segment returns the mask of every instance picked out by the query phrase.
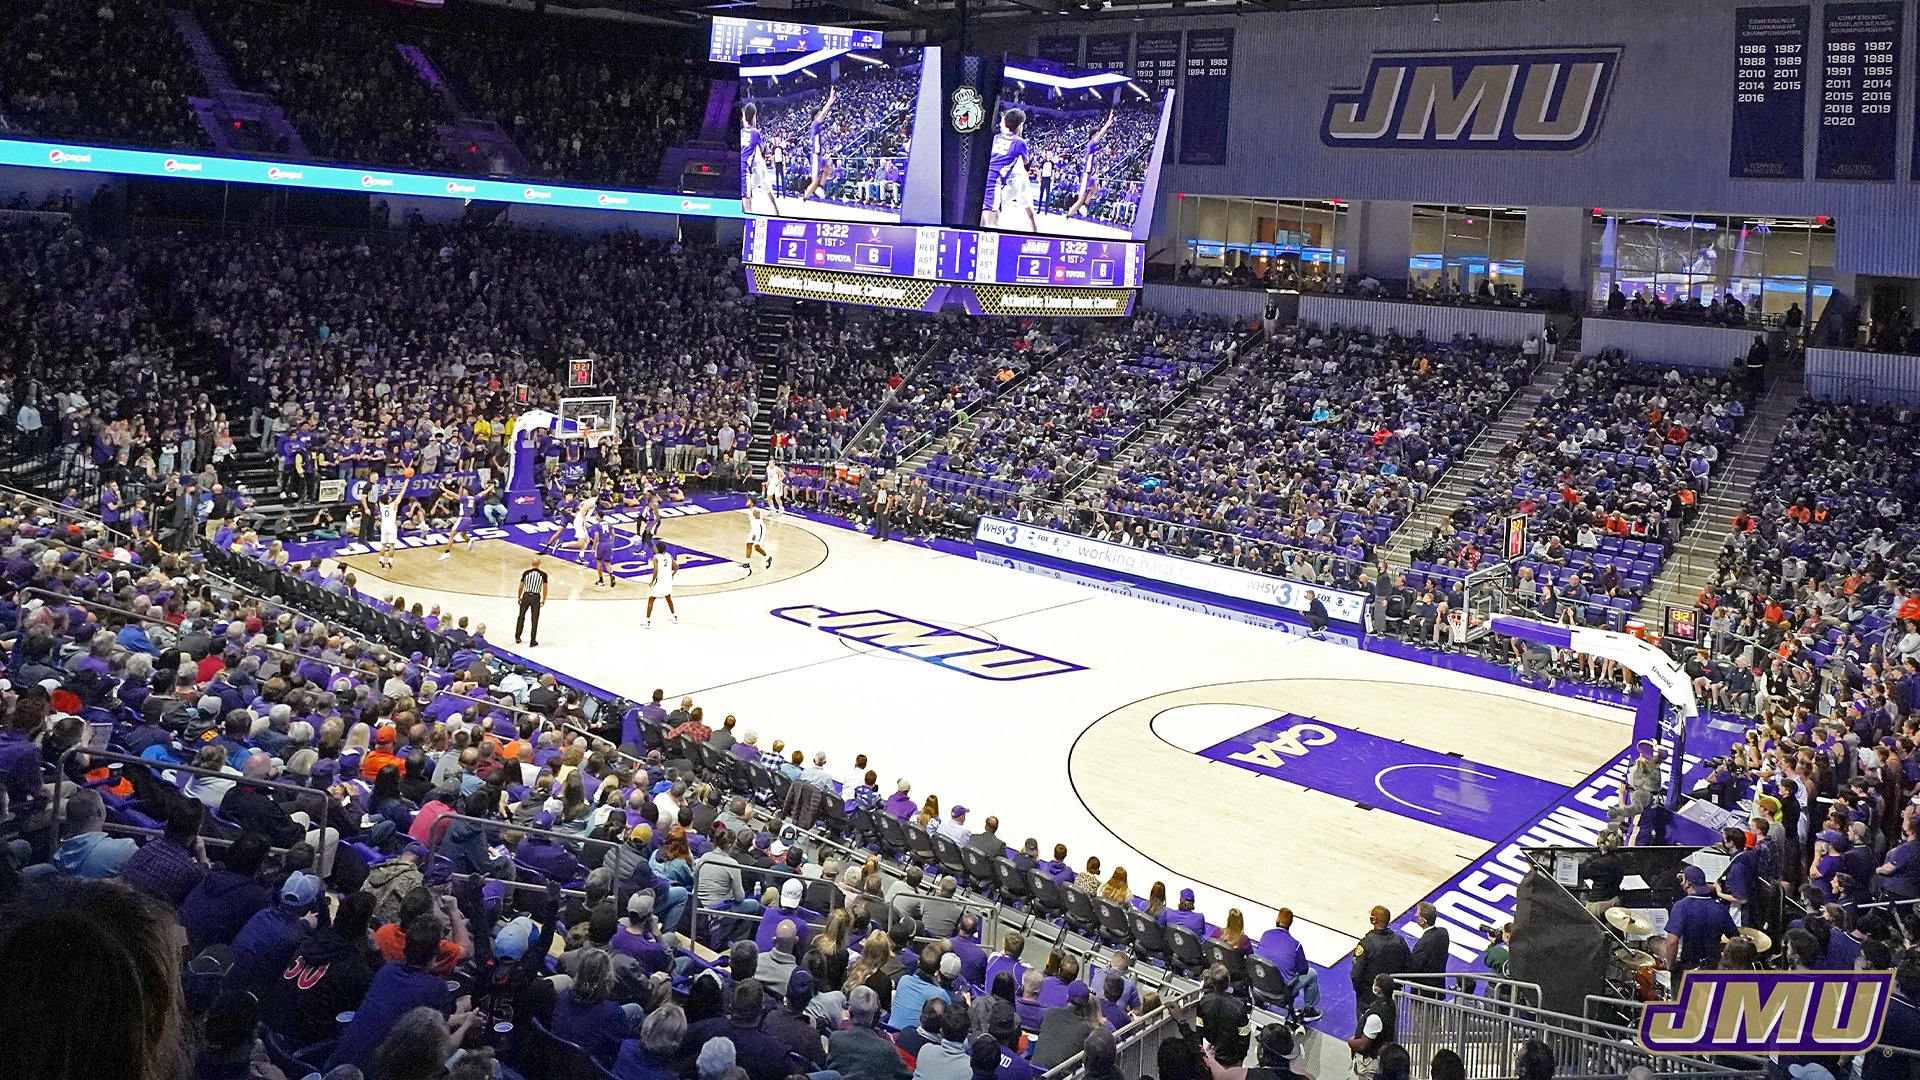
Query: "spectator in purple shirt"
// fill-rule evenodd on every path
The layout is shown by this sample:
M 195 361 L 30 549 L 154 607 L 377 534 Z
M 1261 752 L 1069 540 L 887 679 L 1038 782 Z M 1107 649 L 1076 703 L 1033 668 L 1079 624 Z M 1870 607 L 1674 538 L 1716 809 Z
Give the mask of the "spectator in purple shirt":
M 803 906 L 805 882 L 797 878 L 788 878 L 781 884 L 778 904 L 764 912 L 753 936 L 755 945 L 764 952 L 772 947 L 778 924 L 783 921 L 792 921 L 799 932 L 800 947 L 803 951 L 809 935 L 808 924 L 817 926 L 824 923 L 824 916 Z
M 179 799 L 169 812 L 163 836 L 140 847 L 122 866 L 121 877 L 125 883 L 177 909 L 206 875 L 207 860 L 199 834 L 205 815 L 205 806 L 195 799 Z
M 1073 884 L 1078 875 L 1066 862 L 1068 852 L 1065 845 L 1057 843 L 1054 848 L 1052 860 L 1039 862 L 1037 866 L 1041 871 L 1063 886 L 1069 886 Z
M 1272 963 L 1297 996 L 1304 1011 L 1317 1012 L 1319 993 L 1317 972 L 1307 963 L 1302 947 L 1289 931 L 1295 916 L 1289 908 L 1281 908 L 1277 911 L 1275 928 L 1266 932 L 1255 944 L 1252 951 Z
M 271 892 L 258 879 L 258 872 L 271 846 L 263 836 L 247 833 L 235 840 L 226 851 L 223 865 L 212 870 L 190 892 L 180 906 L 180 918 L 188 936 L 188 951 L 196 952 L 212 944 L 230 942 L 248 920 L 271 900 Z
M 1179 907 L 1175 910 L 1163 912 L 1159 921 L 1163 927 L 1173 925 L 1181 926 L 1191 931 L 1197 936 L 1204 938 L 1208 933 L 1208 926 L 1204 916 L 1194 909 L 1195 895 L 1191 888 L 1183 888 L 1179 895 Z
M 884 805 L 886 812 L 903 821 L 911 820 L 919 811 L 919 806 L 910 795 L 910 785 L 907 780 L 903 779 L 898 781 L 895 793 L 888 797 Z

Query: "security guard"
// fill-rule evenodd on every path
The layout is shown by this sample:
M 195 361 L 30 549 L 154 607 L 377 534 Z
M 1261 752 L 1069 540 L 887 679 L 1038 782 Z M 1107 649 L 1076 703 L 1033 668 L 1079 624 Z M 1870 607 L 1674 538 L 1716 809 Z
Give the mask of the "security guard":
M 1376 996 L 1375 983 L 1380 976 L 1394 976 L 1409 971 L 1412 966 L 1411 952 L 1403 937 L 1389 927 L 1391 913 L 1383 906 L 1374 906 L 1370 912 L 1371 930 L 1362 938 L 1352 955 L 1351 981 L 1355 995 L 1357 1032 Z
M 1383 973 L 1376 976 L 1370 985 L 1372 1001 L 1360 1011 L 1355 1033 L 1347 1042 L 1353 1057 L 1353 1073 L 1359 1077 L 1374 1076 L 1382 1049 L 1396 1041 L 1397 1008 L 1392 995 L 1392 976 Z

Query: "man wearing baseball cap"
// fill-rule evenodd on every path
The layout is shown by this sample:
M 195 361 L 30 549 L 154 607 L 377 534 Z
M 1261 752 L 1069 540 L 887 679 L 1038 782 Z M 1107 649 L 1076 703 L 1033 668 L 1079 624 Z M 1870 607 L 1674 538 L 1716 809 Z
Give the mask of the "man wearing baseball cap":
M 262 992 L 273 978 L 282 973 L 293 956 L 301 939 L 319 921 L 312 911 L 323 891 L 319 878 L 307 873 L 296 871 L 288 876 L 281 886 L 276 902 L 252 916 L 233 941 L 235 965 L 226 984 L 231 988 Z
M 1685 866 L 1680 875 L 1686 893 L 1673 904 L 1669 914 L 1665 947 L 1667 965 L 1675 984 L 1686 971 L 1713 964 L 1719 957 L 1722 939 L 1738 932 L 1733 920 L 1724 905 L 1714 897 L 1703 870 L 1696 866 Z
M 1209 929 L 1204 915 L 1195 910 L 1195 892 L 1190 888 L 1183 888 L 1179 894 L 1177 910 L 1163 910 L 1160 920 L 1162 926 L 1176 925 L 1189 930 L 1203 939 L 1208 935 Z
M 755 945 L 763 952 L 771 949 L 778 924 L 784 921 L 794 922 L 797 932 L 802 952 L 809 937 L 808 924 L 824 924 L 824 916 L 803 907 L 805 882 L 797 878 L 787 878 L 780 884 L 778 905 L 764 912 L 754 935 Z

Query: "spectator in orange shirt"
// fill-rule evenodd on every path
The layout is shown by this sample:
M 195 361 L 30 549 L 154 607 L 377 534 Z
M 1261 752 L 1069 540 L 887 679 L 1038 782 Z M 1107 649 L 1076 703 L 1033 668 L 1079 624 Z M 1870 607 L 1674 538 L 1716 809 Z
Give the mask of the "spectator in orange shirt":
M 433 972 L 444 975 L 452 972 L 457 964 L 472 951 L 471 939 L 466 920 L 460 912 L 455 898 L 451 894 L 437 898 L 425 886 L 413 890 L 402 898 L 398 918 L 374 931 L 375 945 L 386 959 L 396 961 L 403 959 L 406 939 L 406 927 L 420 917 L 437 915 L 450 931 L 451 937 L 441 939 L 438 955 L 431 968 Z
M 375 732 L 373 746 L 363 758 L 361 769 L 362 776 L 368 779 L 376 777 L 381 769 L 389 765 L 404 769 L 404 760 L 395 753 L 396 728 L 388 724 L 382 724 Z

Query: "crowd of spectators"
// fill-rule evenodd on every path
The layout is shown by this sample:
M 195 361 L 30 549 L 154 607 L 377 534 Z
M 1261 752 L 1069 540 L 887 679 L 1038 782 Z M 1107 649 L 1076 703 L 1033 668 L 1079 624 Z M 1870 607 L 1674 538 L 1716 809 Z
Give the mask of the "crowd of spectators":
M 1236 909 L 1217 927 L 1160 883 L 1136 898 L 1122 868 L 1068 865 L 1065 848 L 1006 844 L 994 819 L 914 795 L 904 779 L 885 792 L 863 756 L 842 769 L 726 720 L 712 725 L 690 698 L 671 711 L 660 695 L 622 712 L 496 660 L 481 635 L 461 632 L 451 653 L 423 659 L 238 592 L 214 591 L 192 561 L 63 518 L 49 506 L 14 498 L 0 509 L 0 545 L 9 586 L 0 656 L 13 689 L 0 691 L 0 776 L 17 841 L 0 863 L 0 970 L 64 972 L 37 986 L 56 1014 L 98 969 L 41 965 L 31 939 L 44 933 L 60 952 L 123 949 L 144 992 L 86 1016 L 96 1038 L 67 1023 L 44 1029 L 29 1051 L 43 1076 L 75 1077 L 146 1060 L 135 1076 L 295 1075 L 350 1066 L 380 1080 L 435 1074 L 457 1047 L 489 1077 L 496 1055 L 510 1068 L 562 1041 L 621 1077 L 729 1077 L 722 1056 L 754 1077 L 784 1078 L 798 1062 L 857 1078 L 943 1076 L 961 1065 L 1031 1075 L 1084 1052 L 1090 1065 L 1111 1067 L 1115 1029 L 1158 1008 L 1161 976 L 1120 950 L 1030 952 L 1020 933 L 982 941 L 982 905 L 938 862 L 890 869 L 858 848 L 832 848 L 793 828 L 825 799 L 870 824 L 879 814 L 1176 928 L 1271 962 L 1306 993 L 1314 980 L 1286 923 L 1254 939 Z M 1172 1014 L 1199 1067 L 1238 1068 L 1252 1051 L 1245 996 L 1226 967 L 1208 968 L 1199 1004 Z M 92 729 L 129 762 L 109 764 Z M 788 817 L 759 800 L 778 790 Z
M 185 148 L 203 147 L 209 143 L 186 98 L 202 91 L 201 81 L 160 4 L 145 0 L 96 0 L 90 3 L 63 3 L 58 0 L 25 0 L 0 10 L 0 113 L 18 130 L 41 135 Z
M 151 272 L 165 274 L 197 327 L 223 356 L 248 402 L 261 410 L 256 434 L 280 455 L 289 486 L 405 468 L 428 474 L 505 466 L 498 458 L 510 420 L 531 405 L 550 404 L 562 359 L 595 357 L 601 392 L 619 398 L 628 462 L 643 468 L 693 470 L 694 459 L 746 427 L 748 310 L 734 257 L 718 247 L 687 247 L 620 232 L 597 237 L 455 227 L 356 241 L 268 233 L 214 241 L 200 236 L 143 246 L 139 255 Z
M 311 152 L 322 158 L 415 169 L 487 172 L 497 162 L 440 135 L 460 100 L 508 133 L 535 176 L 634 187 L 653 185 L 662 153 L 698 126 L 706 95 L 689 59 L 675 50 L 656 50 L 615 30 L 584 43 L 575 28 L 511 23 L 495 27 L 476 22 L 428 28 L 385 13 L 313 3 L 205 0 L 192 6 L 242 89 L 261 92 L 282 108 Z M 36 134 L 173 148 L 205 148 L 210 142 L 187 98 L 206 93 L 203 78 L 162 5 L 154 0 L 105 0 L 76 7 L 35 0 L 11 6 L 0 20 L 0 110 L 16 129 Z M 419 46 L 460 98 L 442 98 L 400 51 L 401 45 Z
M 1229 359 L 1234 340 L 1231 328 L 1222 321 L 1141 314 L 1113 334 L 1090 334 L 1020 381 L 1011 383 L 993 408 L 950 431 L 943 446 L 921 471 L 937 493 L 961 498 L 980 492 L 992 500 L 1058 502 L 1072 485 L 1111 458 L 1117 448 L 1163 414 L 1181 394 L 1203 380 Z
M 1746 304 L 1734 293 L 1717 296 L 1709 303 L 1703 303 L 1698 295 L 1669 299 L 1658 291 L 1651 294 L 1637 290 L 1629 298 L 1616 283 L 1610 289 L 1604 311 L 1611 317 L 1698 323 L 1735 327 L 1747 326 L 1749 319 Z M 1798 331 L 1802 323 L 1802 311 L 1796 302 L 1784 316 L 1783 329 L 1791 332 Z
M 7 444 L 22 455 L 55 455 L 60 482 L 91 489 L 104 478 L 156 482 L 176 473 L 195 474 L 235 453 L 234 431 L 211 378 L 189 363 L 193 343 L 153 306 L 152 284 L 121 251 L 74 228 L 69 218 L 50 217 L 10 218 L 0 224 L 0 328 L 6 360 L 0 379 L 0 413 L 7 420 Z
M 1161 545 L 1180 553 L 1317 582 L 1316 552 L 1364 564 L 1528 375 L 1519 350 L 1463 339 L 1443 348 L 1417 339 L 1375 338 L 1362 330 L 1303 327 L 1282 328 L 1260 351 L 1242 361 L 1246 371 L 1192 407 L 1186 420 L 1170 427 L 1154 442 L 1122 456 L 1113 481 L 1075 527 L 1120 543 Z
M 280 106 L 312 152 L 324 158 L 417 169 L 476 171 L 472 158 L 448 153 L 438 136 L 434 107 L 429 89 L 398 50 L 399 39 L 392 24 L 362 12 L 318 4 L 257 5 L 252 3 L 212 2 L 194 9 L 223 51 L 241 88 L 262 92 Z
M 1578 359 L 1561 385 L 1543 397 L 1521 433 L 1501 448 L 1494 463 L 1474 480 L 1474 492 L 1448 524 L 1436 528 L 1421 549 L 1420 557 L 1442 567 L 1468 570 L 1499 556 L 1505 517 L 1514 513 L 1527 515 L 1531 548 L 1522 564 L 1533 572 L 1522 582 L 1538 579 L 1540 608 L 1556 612 L 1556 589 L 1583 600 L 1589 591 L 1606 598 L 1611 611 L 1631 610 L 1698 507 L 1697 502 L 1743 424 L 1752 391 L 1720 371 L 1691 372 L 1632 363 L 1615 353 Z
M 867 445 L 856 445 L 853 440 L 875 413 L 891 408 L 907 386 L 905 377 L 935 340 L 939 323 L 919 315 L 825 305 L 806 305 L 792 323 L 792 335 L 780 350 L 782 413 L 774 420 L 774 452 L 780 460 L 819 463 L 855 459 L 876 463 L 897 445 L 885 428 Z
M 1920 570 L 1912 563 L 1914 532 L 1906 516 L 1916 497 L 1914 476 L 1920 453 L 1900 408 L 1804 402 L 1787 421 L 1747 506 L 1734 520 L 1713 579 L 1700 598 L 1711 632 L 1696 663 L 1699 692 L 1726 708 L 1765 716 L 1776 699 L 1867 736 L 1874 721 L 1865 714 L 1894 710 L 1905 716 L 1914 688 L 1905 684 L 1920 653 Z
M 639 52 L 601 53 L 540 36 L 472 32 L 435 34 L 423 44 L 440 69 L 465 89 L 475 105 L 507 130 L 535 174 L 585 183 L 637 187 L 653 187 L 662 152 L 698 129 L 705 102 L 704 87 L 685 56 Z

